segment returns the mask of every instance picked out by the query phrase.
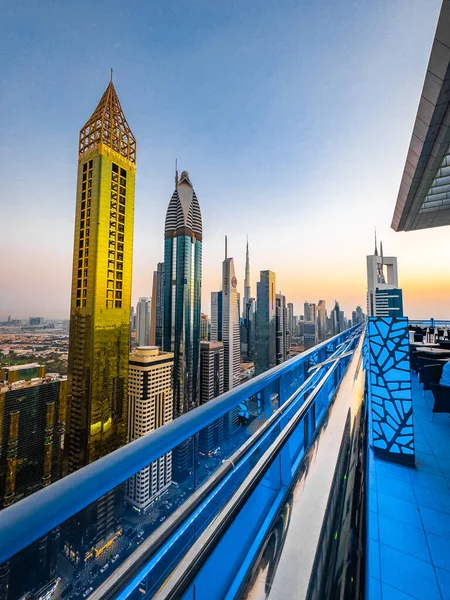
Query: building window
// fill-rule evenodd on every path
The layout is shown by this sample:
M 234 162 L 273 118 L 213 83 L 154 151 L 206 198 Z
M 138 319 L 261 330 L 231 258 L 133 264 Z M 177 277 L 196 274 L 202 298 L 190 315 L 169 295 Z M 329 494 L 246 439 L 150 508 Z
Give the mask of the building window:
M 125 219 L 125 210 L 124 206 L 126 193 L 126 171 L 113 162 L 111 170 L 110 212 L 109 217 L 109 249 L 108 258 L 108 276 L 107 289 L 111 291 L 115 301 L 114 305 L 117 309 L 122 307 L 122 276 L 121 271 L 123 267 L 123 250 Z M 115 250 L 116 242 L 121 253 L 116 255 Z M 109 298 L 106 302 L 107 308 L 112 308 Z M 117 210 L 118 200 L 120 201 L 119 210 Z

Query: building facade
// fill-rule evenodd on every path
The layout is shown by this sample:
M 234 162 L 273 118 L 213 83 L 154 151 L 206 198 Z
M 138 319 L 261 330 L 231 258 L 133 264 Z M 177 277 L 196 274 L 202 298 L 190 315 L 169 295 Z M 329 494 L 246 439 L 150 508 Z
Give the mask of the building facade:
M 317 327 L 315 322 L 304 322 L 304 326 L 303 341 L 304 350 L 307 350 L 313 347 L 317 344 Z
M 42 378 L 45 374 L 45 367 L 37 363 L 29 363 L 20 365 L 6 366 L 0 368 L 0 385 L 2 382 L 11 384 L 20 381 L 26 381 L 35 378 Z
M 80 131 L 72 282 L 68 374 L 70 402 L 65 449 L 65 473 L 71 473 L 126 444 L 128 367 L 134 215 L 134 196 L 136 161 L 136 141 L 128 125 L 111 81 L 91 117 Z M 75 516 L 67 531 L 67 556 L 76 563 L 98 554 L 108 541 L 121 530 L 120 512 L 122 503 L 119 490 L 108 494 L 93 505 L 83 514 L 89 521 L 89 526 L 80 526 Z
M 255 370 L 256 374 L 260 374 L 276 365 L 276 293 L 275 291 L 276 277 L 274 272 L 268 270 L 260 272 L 260 280 L 257 284 L 257 300 L 256 323 L 256 361 Z
M 355 310 L 356 311 L 352 311 L 352 325 L 354 326 L 358 324 L 363 322 L 365 320 L 365 316 L 361 307 L 357 306 Z
M 30 317 L 29 319 L 29 323 L 30 327 L 40 327 L 44 325 L 44 321 L 45 322 L 43 317 Z
M 344 313 L 340 309 L 339 303 L 335 299 L 335 305 L 331 313 L 331 327 L 333 336 L 338 334 L 342 332 L 346 329 L 344 321 Z
M 173 354 L 160 351 L 157 347 L 138 347 L 129 357 L 128 425 L 127 438 L 129 443 L 157 429 L 173 420 L 173 393 L 172 386 Z M 125 500 L 137 511 L 145 511 L 163 492 L 169 488 L 172 480 L 172 452 L 168 452 L 126 481 Z
M 62 449 L 65 430 L 67 406 L 67 378 L 52 375 L 37 378 L 27 381 L 20 380 L 13 383 L 0 383 L 0 509 L 5 508 L 60 479 L 62 475 Z M 57 528 L 16 555 L 7 563 L 0 565 L 0 600 L 12 600 L 41 587 L 55 577 L 61 530 Z M 23 572 L 27 572 L 27 577 L 23 577 Z
M 304 321 L 307 322 L 313 322 L 315 323 L 317 319 L 317 308 L 315 303 L 311 303 L 305 302 L 304 305 Z
M 162 349 L 163 341 L 163 321 L 164 299 L 164 279 L 165 267 L 164 263 L 157 263 L 157 269 L 153 274 L 152 297 L 151 311 L 150 328 L 150 345 L 156 346 Z
M 245 318 L 241 325 L 241 353 L 248 361 L 254 362 L 256 353 L 256 301 L 254 298 L 250 298 L 246 306 Z
M 207 314 L 201 313 L 200 326 L 200 337 L 201 341 L 208 341 L 209 333 L 209 322 Z
M 251 297 L 251 292 L 250 271 L 249 252 L 248 237 L 247 239 L 246 250 L 245 273 L 244 284 L 244 288 L 243 309 L 242 316 L 245 321 L 246 318 L 246 308 Z
M 403 304 L 402 291 L 398 285 L 398 278 L 397 259 L 394 257 L 384 257 L 383 254 L 382 244 L 380 244 L 380 255 L 378 254 L 377 243 L 375 239 L 375 250 L 373 255 L 367 256 L 367 316 L 392 317 L 403 317 Z
M 222 292 L 221 291 L 217 292 L 211 292 L 211 328 L 210 337 L 211 341 L 222 341 L 223 309 L 223 299 Z
M 294 335 L 294 307 L 293 303 L 288 303 L 287 306 L 287 349 L 289 350 L 291 343 L 292 338 Z
M 165 261 L 163 350 L 174 353 L 174 417 L 178 417 L 198 405 L 199 397 L 200 333 L 202 258 L 202 220 L 198 200 L 187 172 L 183 171 L 179 180 L 177 175 L 175 190 L 169 203 L 165 225 Z
M 238 299 L 237 288 L 237 280 L 235 275 L 234 262 L 233 258 L 228 258 L 226 249 L 222 268 L 222 340 L 224 347 L 224 391 L 230 390 L 237 384 L 239 377 L 240 353 L 240 336 Z
M 202 341 L 200 347 L 200 370 L 201 374 L 200 395 L 200 404 L 204 404 L 209 401 L 218 396 L 224 392 L 224 344 L 221 342 L 214 342 Z M 201 430 L 199 434 L 199 449 L 201 453 L 208 454 L 219 446 L 222 442 L 224 434 L 224 418 L 223 416 Z
M 317 307 L 317 338 L 319 343 L 325 340 L 327 336 L 327 321 L 326 304 L 325 300 L 319 300 Z
M 140 297 L 136 307 L 136 341 L 139 346 L 145 346 L 149 344 L 151 311 L 151 302 L 149 298 L 145 297 Z
M 276 294 L 276 364 L 280 364 L 286 360 L 287 356 L 288 343 L 287 332 L 287 313 L 286 300 L 285 296 L 281 294 Z

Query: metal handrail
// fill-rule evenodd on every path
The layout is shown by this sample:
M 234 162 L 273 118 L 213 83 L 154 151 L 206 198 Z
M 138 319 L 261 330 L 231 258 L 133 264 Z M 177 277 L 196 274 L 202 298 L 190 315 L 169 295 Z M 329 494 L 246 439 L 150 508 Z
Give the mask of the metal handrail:
M 427 327 L 450 327 L 450 320 L 428 319 L 421 320 L 419 319 L 408 319 L 408 324 L 411 325 L 419 325 Z
M 362 325 L 358 325 L 273 368 L 236 388 L 178 418 L 166 425 L 92 463 L 18 502 L 0 511 L 0 564 L 59 525 L 163 455 L 214 421 L 296 368 L 332 343 L 340 338 L 344 341 L 352 336 Z

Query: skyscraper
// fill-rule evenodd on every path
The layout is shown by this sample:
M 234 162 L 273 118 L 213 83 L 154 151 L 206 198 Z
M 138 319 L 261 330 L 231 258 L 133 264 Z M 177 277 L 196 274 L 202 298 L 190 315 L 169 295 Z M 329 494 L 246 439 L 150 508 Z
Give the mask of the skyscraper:
M 211 341 L 222 341 L 222 336 L 223 316 L 222 318 L 223 307 L 222 292 L 221 291 L 217 292 L 212 292 L 211 295 Z
M 183 171 L 179 180 L 176 174 L 175 190 L 169 203 L 165 225 L 165 268 L 163 350 L 174 353 L 174 417 L 178 417 L 196 406 L 199 399 L 200 331 L 202 259 L 202 222 L 199 204 L 187 171 Z
M 276 364 L 280 364 L 286 360 L 287 354 L 287 317 L 286 300 L 285 296 L 280 293 L 276 295 Z
M 317 310 L 317 337 L 319 342 L 326 340 L 327 327 L 327 323 L 326 304 L 325 300 L 319 300 Z
M 287 306 L 287 350 L 289 350 L 291 343 L 292 338 L 294 335 L 294 308 L 293 303 L 288 303 Z
M 128 429 L 127 436 L 129 443 L 168 423 L 173 420 L 173 399 L 172 382 L 173 354 L 159 351 L 157 347 L 147 347 L 138 347 L 129 357 L 129 392 Z M 126 500 L 138 511 L 144 510 L 171 485 L 172 473 L 172 452 L 168 452 L 127 480 L 126 485 Z
M 151 303 L 149 298 L 145 297 L 140 297 L 136 307 L 136 341 L 139 346 L 147 346 L 149 343 L 150 325 L 151 307 Z
M 248 239 L 247 237 L 246 252 L 245 272 L 244 287 L 244 292 L 243 309 L 242 313 L 244 321 L 246 319 L 247 305 L 250 299 L 251 295 L 250 271 L 249 254 L 249 250 Z
M 162 348 L 163 342 L 163 321 L 164 299 L 164 277 L 165 267 L 164 263 L 157 263 L 157 269 L 153 274 L 152 299 L 151 309 L 150 330 L 150 345 L 153 345 Z
M 202 313 L 201 312 L 200 329 L 200 337 L 201 341 L 208 341 L 208 337 L 209 331 L 208 333 L 209 326 L 208 317 L 206 314 Z
M 11 374 L 18 372 L 11 367 L 3 386 L 0 380 L 0 509 L 3 509 L 58 480 L 62 474 L 61 450 L 64 438 L 67 402 L 67 378 L 53 375 L 33 378 L 32 380 L 11 382 Z M 55 577 L 60 534 L 58 527 L 15 556 L 7 563 L 0 565 L 0 592 L 6 590 L 0 597 L 11 599 L 22 597 L 26 592 L 39 588 Z M 26 571 L 27 577 L 23 576 Z
M 316 304 L 312 303 L 305 302 L 304 305 L 304 321 L 307 322 L 316 322 L 317 316 Z
M 333 336 L 344 331 L 345 330 L 344 317 L 344 313 L 340 309 L 339 304 L 337 300 L 335 300 L 335 305 L 331 313 L 332 333 Z
M 255 346 L 256 342 L 255 338 L 256 332 L 256 302 L 254 298 L 250 298 L 246 307 L 246 315 L 241 328 L 241 353 L 251 361 L 255 361 L 255 356 L 256 350 Z
M 73 265 L 68 369 L 68 384 L 71 401 L 67 429 L 65 471 L 71 473 L 126 444 L 128 366 L 134 214 L 134 187 L 136 164 L 136 141 L 127 123 L 114 87 L 111 81 L 93 114 L 80 131 Z M 80 526 L 74 516 L 67 540 L 69 557 L 75 562 L 83 561 L 101 549 L 120 527 L 120 491 L 113 491 L 89 508 L 89 527 Z
M 274 272 L 268 270 L 260 272 L 260 280 L 257 284 L 257 300 L 256 323 L 256 364 L 255 368 L 256 374 L 260 374 L 276 365 L 276 295 L 275 288 L 276 278 Z
M 303 341 L 304 350 L 307 350 L 313 347 L 317 344 L 317 328 L 315 322 L 304 322 L 303 338 L 304 342 Z
M 360 306 L 357 306 L 355 311 L 352 311 L 352 325 L 354 326 L 364 321 L 365 316 Z
M 132 334 L 135 330 L 136 323 L 136 319 L 135 310 L 133 306 L 131 306 L 130 311 L 130 331 Z
M 214 342 L 202 341 L 200 346 L 201 352 L 201 383 L 200 404 L 204 404 L 210 400 L 218 396 L 224 392 L 224 383 L 223 379 L 224 367 L 224 346 L 222 342 Z
M 240 358 L 240 343 L 239 314 L 237 294 L 237 280 L 235 276 L 234 262 L 233 258 L 227 258 L 227 239 L 225 236 L 225 258 L 223 262 L 222 277 L 222 339 L 224 346 L 224 391 L 228 391 L 234 387 L 238 381 Z
M 383 257 L 383 251 L 382 244 L 380 244 L 380 255 L 378 255 L 377 242 L 375 236 L 375 247 L 374 254 L 367 257 L 367 312 L 368 316 L 393 317 L 403 317 L 403 306 L 402 291 L 398 286 L 398 280 L 397 259 L 394 257 Z

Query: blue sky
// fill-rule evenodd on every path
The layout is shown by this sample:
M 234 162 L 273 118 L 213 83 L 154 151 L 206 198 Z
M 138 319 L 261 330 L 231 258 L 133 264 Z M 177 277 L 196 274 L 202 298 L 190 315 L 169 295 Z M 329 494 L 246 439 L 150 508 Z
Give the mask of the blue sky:
M 447 228 L 407 234 L 392 233 L 390 223 L 439 11 L 441 0 L 233 1 L 69 1 L 12 2 L 4 7 L 0 33 L 3 60 L 0 108 L 3 119 L 0 151 L 2 228 L 0 251 L 5 260 L 0 295 L 0 315 L 67 317 L 69 310 L 78 131 L 93 111 L 108 82 L 110 66 L 114 68 L 114 82 L 124 110 L 138 143 L 133 298 L 151 294 L 151 273 L 163 256 L 164 215 L 173 189 L 174 160 L 189 172 L 200 202 L 204 223 L 204 311 L 209 313 L 209 294 L 220 286 L 223 237 L 227 233 L 240 284 L 243 280 L 245 237 L 249 234 L 254 291 L 260 268 L 277 272 L 277 285 L 301 314 L 303 301 L 340 300 L 346 313 L 365 301 L 365 254 L 372 252 L 374 224 L 383 239 L 386 253 L 397 255 L 406 311 L 412 317 L 450 317 L 448 271 L 450 253 Z

